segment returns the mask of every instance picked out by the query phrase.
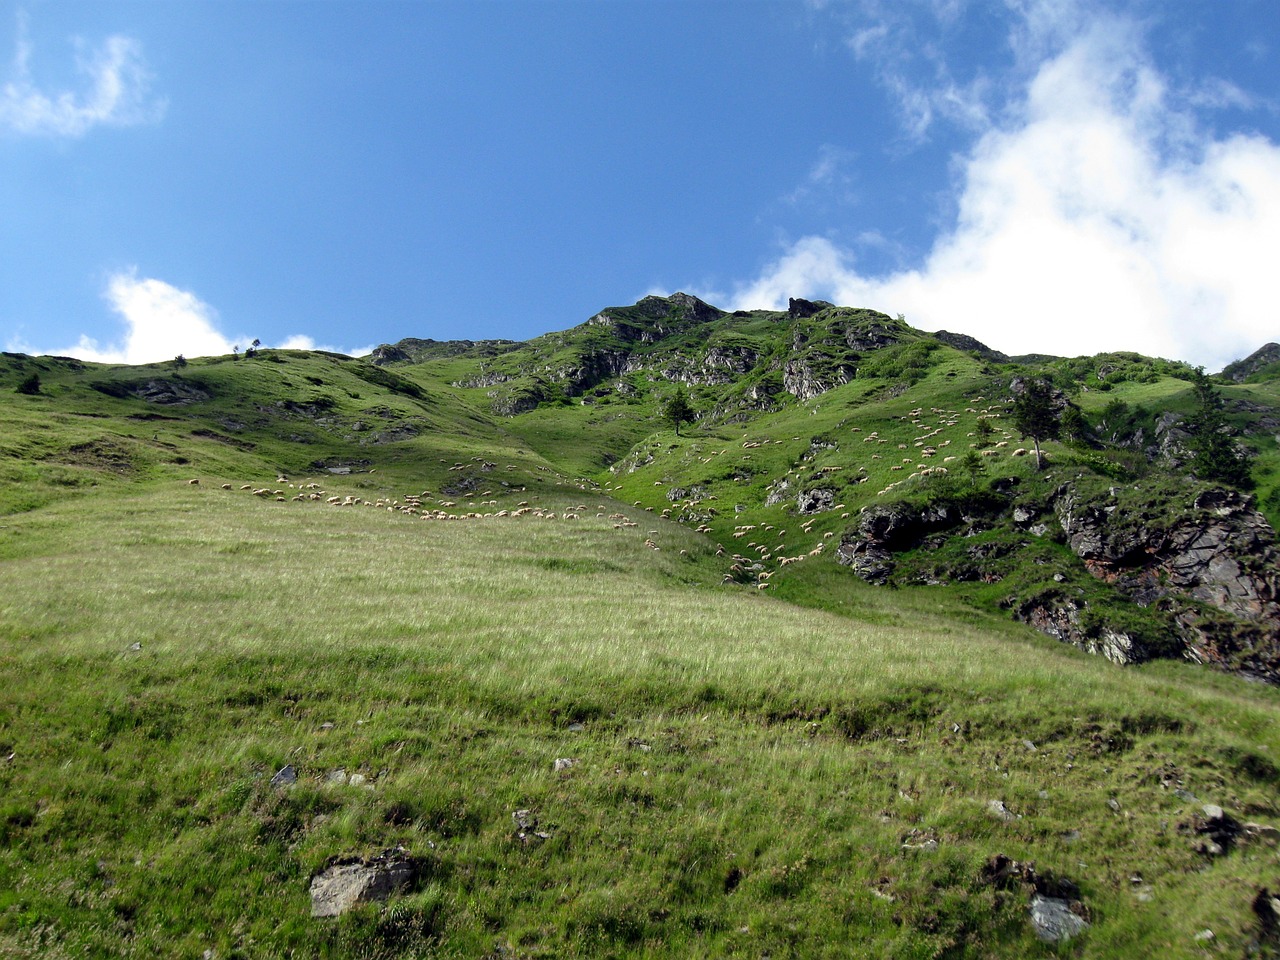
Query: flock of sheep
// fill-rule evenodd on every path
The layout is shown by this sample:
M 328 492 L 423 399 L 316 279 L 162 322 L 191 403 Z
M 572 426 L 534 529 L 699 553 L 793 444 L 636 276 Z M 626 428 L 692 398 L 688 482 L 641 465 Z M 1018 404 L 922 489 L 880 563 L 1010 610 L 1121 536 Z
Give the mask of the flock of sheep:
M 500 508 L 490 489 L 468 498 L 467 510 L 458 510 L 458 501 L 435 496 L 430 490 L 398 497 L 363 498 L 352 494 L 328 495 L 315 480 L 295 482 L 280 474 L 275 486 L 240 485 L 239 489 L 254 496 L 281 502 L 320 502 L 337 507 L 362 507 L 380 509 L 426 520 L 459 521 L 528 517 L 549 520 L 577 520 L 590 512 L 585 502 L 559 512 L 521 501 L 513 508 Z M 821 554 L 835 532 L 827 531 L 814 547 L 790 554 L 784 541 L 787 531 L 767 523 L 736 525 L 731 536 L 739 541 L 755 534 L 744 546 L 755 555 L 734 554 L 725 582 L 754 580 L 757 589 L 766 589 L 775 570 Z M 894 472 L 911 468 L 913 472 L 877 492 L 880 497 L 907 483 L 922 478 L 948 474 L 948 467 L 928 463 L 941 454 L 941 465 L 958 459 L 944 452 L 954 439 L 937 437 L 959 426 L 960 412 L 932 407 L 928 413 L 937 419 L 927 424 L 924 408 L 916 408 L 900 418 L 922 431 L 911 441 L 917 452 L 889 468 Z M 600 503 L 595 506 L 595 519 L 608 520 L 617 531 L 639 526 L 637 521 Z M 985 457 L 1000 456 L 1013 437 L 1001 426 L 997 426 L 1003 437 L 979 452 Z M 982 420 L 999 421 L 1002 414 L 991 405 L 981 409 L 972 406 L 963 411 Z M 864 443 L 883 445 L 890 443 L 876 429 L 861 437 Z M 743 440 L 743 449 L 754 449 L 783 439 Z M 842 502 L 822 511 L 829 514 L 838 510 L 842 520 L 851 517 Z M 814 515 L 800 524 L 801 531 L 809 536 L 818 517 Z M 644 542 L 649 549 L 660 550 L 653 529 Z M 704 500 L 691 498 L 679 505 L 685 508 L 697 507 Z M 695 532 L 710 535 L 712 527 L 703 521 Z M 1019 447 L 1009 452 L 1014 457 L 1027 455 L 1027 450 Z M 659 516 L 670 519 L 674 507 L 663 508 Z M 656 510 L 635 500 L 634 506 L 652 513 Z M 726 556 L 727 548 L 719 543 L 716 556 Z M 726 450 L 718 450 L 700 461 L 705 463 Z M 898 450 L 911 450 L 906 443 L 898 443 Z M 235 485 L 223 482 L 222 489 L 233 490 Z M 850 427 L 851 433 L 862 434 L 861 427 Z M 879 453 L 872 453 L 871 460 L 883 459 Z M 450 470 L 462 470 L 465 465 L 457 464 Z M 839 468 L 821 468 L 825 474 Z M 189 484 L 198 485 L 199 479 L 190 479 Z M 982 403 L 982 396 L 970 402 Z

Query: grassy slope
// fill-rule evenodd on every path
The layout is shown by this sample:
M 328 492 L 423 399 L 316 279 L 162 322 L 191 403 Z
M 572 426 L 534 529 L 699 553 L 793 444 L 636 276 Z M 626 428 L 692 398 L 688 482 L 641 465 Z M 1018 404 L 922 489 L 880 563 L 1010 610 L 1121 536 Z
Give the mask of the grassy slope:
M 1249 846 L 1209 865 L 1177 829 L 1196 809 L 1170 792 L 1177 783 L 1244 816 L 1275 819 L 1276 692 L 1170 664 L 1126 672 L 993 622 L 960 623 L 927 593 L 851 590 L 860 620 L 817 613 L 712 583 L 718 573 L 701 538 L 650 518 L 659 552 L 645 546 L 646 526 L 616 530 L 608 519 L 426 522 L 374 509 L 263 501 L 241 492 L 173 484 L 120 497 L 72 500 L 6 521 L 3 533 L 3 741 L 4 843 L 0 942 L 9 956 L 172 954 L 340 956 L 431 943 L 441 955 L 475 956 L 506 942 L 524 956 L 846 954 L 852 940 L 883 956 L 1021 956 L 1034 949 L 1021 895 L 1000 897 L 977 880 L 983 861 L 1000 852 L 1077 880 L 1098 922 L 1075 951 L 1086 956 L 1200 954 L 1191 936 L 1207 926 L 1227 945 L 1247 940 L 1251 890 L 1273 881 L 1275 850 Z M 307 878 L 331 856 L 372 852 L 400 843 L 429 861 L 427 885 L 388 911 L 372 907 L 335 922 L 308 918 Z M 513 811 L 532 808 L 552 839 L 531 847 L 513 839 Z M 323 784 L 336 768 L 370 776 L 371 790 Z M 297 766 L 303 782 L 287 791 L 266 782 L 285 762 Z M 932 854 L 901 849 L 913 835 L 938 839 Z M 998 798 L 1020 819 L 1001 824 L 985 808 Z M 1153 899 L 1136 900 L 1135 873 Z M 557 756 L 580 764 L 555 774 Z M 580 612 L 608 607 L 607 621 Z
M 1212 928 L 1218 950 L 1239 954 L 1253 934 L 1252 893 L 1275 880 L 1276 850 L 1257 844 L 1207 862 L 1178 828 L 1198 807 L 1173 795 L 1179 785 L 1245 819 L 1278 820 L 1276 691 L 1171 663 L 1120 671 L 927 590 L 882 591 L 860 585 L 823 554 L 781 570 L 772 591 L 834 612 L 809 611 L 721 581 L 714 543 L 808 551 L 845 526 L 839 515 L 880 498 L 934 408 L 973 410 L 987 377 L 977 362 L 948 350 L 925 380 L 896 397 L 875 380 L 853 384 L 740 427 L 699 428 L 681 439 L 653 426 L 654 397 L 540 411 L 500 423 L 483 414 L 483 391 L 455 390 L 428 365 L 398 371 L 422 384 L 426 399 L 362 380 L 348 361 L 286 353 L 283 364 L 195 362 L 181 374 L 208 385 L 215 399 L 179 410 L 105 397 L 88 380 L 172 372 L 43 369 L 43 397 L 4 396 L 0 539 L 0 759 L 1 788 L 0 953 L 19 956 L 193 955 L 212 948 L 218 956 L 478 955 L 824 955 L 1005 956 L 1034 954 L 1024 897 L 981 885 L 982 862 L 1000 852 L 1078 881 L 1096 924 L 1067 951 L 1084 956 L 1203 955 L 1194 933 Z M 369 460 L 348 478 L 318 475 L 330 493 L 396 497 L 476 475 L 503 506 L 588 507 L 580 521 L 502 518 L 432 523 L 377 509 L 255 499 L 239 483 L 274 483 L 280 469 L 298 481 L 319 460 Z M 326 922 L 308 918 L 307 879 L 328 857 L 374 852 L 400 843 L 429 864 L 423 887 L 394 903 Z M 837 466 L 845 508 L 819 515 L 806 533 L 784 505 L 761 506 L 768 485 L 788 473 L 803 486 L 822 466 Z M 671 484 L 707 484 L 712 539 L 657 517 Z M 601 467 L 596 444 L 649 436 L 650 465 L 599 477 L 619 502 L 580 490 Z M 334 398 L 327 425 L 275 403 L 313 390 Z M 552 839 L 528 847 L 514 838 L 513 811 L 532 808 Z M 286 762 L 299 768 L 300 785 L 281 792 L 267 781 Z M 408 440 L 368 443 L 370 432 L 410 424 L 419 432 Z M 339 768 L 370 777 L 371 790 L 324 783 Z M 1020 817 L 1003 824 L 986 810 L 995 798 Z M 960 447 L 975 412 L 946 433 Z M 904 850 L 902 843 L 936 838 L 935 852 Z M 617 529 L 607 515 L 621 510 L 640 524 Z M 1026 473 L 1026 460 L 1001 457 L 1001 470 Z M 478 475 L 472 457 L 489 458 L 497 469 Z M 557 756 L 581 761 L 557 774 Z

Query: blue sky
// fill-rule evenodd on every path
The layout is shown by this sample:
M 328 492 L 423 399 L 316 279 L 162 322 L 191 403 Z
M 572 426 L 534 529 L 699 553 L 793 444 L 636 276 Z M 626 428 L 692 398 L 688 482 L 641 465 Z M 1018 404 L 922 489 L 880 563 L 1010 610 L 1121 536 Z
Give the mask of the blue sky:
M 439 2 L 144 2 L 31 0 L 0 6 L 0 339 L 6 350 L 132 362 L 221 353 L 251 341 L 357 352 L 405 337 L 523 339 L 580 323 L 603 307 L 684 289 L 725 308 L 779 307 L 793 295 L 903 314 L 917 328 L 968 333 L 1003 351 L 1077 355 L 1124 348 L 1219 367 L 1280 335 L 1280 18 L 1273 0 L 813 0 L 550 0 Z

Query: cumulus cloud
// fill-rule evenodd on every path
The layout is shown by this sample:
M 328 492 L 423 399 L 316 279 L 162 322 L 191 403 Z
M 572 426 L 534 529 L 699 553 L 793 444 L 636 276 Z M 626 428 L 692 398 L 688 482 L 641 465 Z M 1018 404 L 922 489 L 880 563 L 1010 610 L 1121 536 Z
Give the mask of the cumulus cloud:
M 1200 90 L 1174 89 L 1148 56 L 1138 29 L 1132 22 L 1080 17 L 1073 4 L 1015 3 L 1020 18 L 1010 46 L 1033 66 L 1017 91 L 959 159 L 956 222 L 937 236 L 923 264 L 879 277 L 859 272 L 854 253 L 815 235 L 798 240 L 734 293 L 732 307 L 784 306 L 788 296 L 816 297 L 904 314 L 917 327 L 965 332 L 1009 353 L 1042 352 L 1072 355 L 1128 349 L 1191 361 L 1216 369 L 1276 337 L 1274 251 L 1280 248 L 1280 146 L 1257 134 L 1212 135 L 1199 122 L 1196 111 L 1211 101 L 1241 106 L 1249 96 L 1220 81 L 1207 79 Z M 904 119 L 910 129 L 919 117 L 908 109 Z
M 99 47 L 91 48 L 77 40 L 76 66 L 79 72 L 88 78 L 87 89 L 81 92 L 67 91 L 47 92 L 38 88 L 31 77 L 30 64 L 33 48 L 27 36 L 25 17 L 19 14 L 18 37 L 10 78 L 0 89 L 0 125 L 18 134 L 79 138 L 97 126 L 129 126 L 158 120 L 165 110 L 165 101 L 150 96 L 151 76 L 145 65 L 140 42 L 125 36 L 111 35 Z
M 181 355 L 188 358 L 227 355 L 250 344 L 251 338 L 241 335 L 232 340 L 220 331 L 218 311 L 194 295 L 156 278 L 139 278 L 135 271 L 112 274 L 103 293 L 104 300 L 124 324 L 123 338 L 117 342 L 104 344 L 84 334 L 73 345 L 51 350 L 36 349 L 25 343 L 10 341 L 9 349 L 31 354 L 52 354 L 96 362 L 119 364 L 140 364 L 161 362 Z M 283 349 L 318 350 L 360 356 L 370 353 L 373 347 L 352 350 L 316 344 L 310 336 L 294 334 L 273 345 Z
M 233 343 L 217 330 L 218 315 L 216 311 L 193 294 L 154 278 L 138 278 L 134 273 L 121 273 L 110 277 L 103 297 L 126 326 L 123 342 L 104 346 L 84 334 L 73 347 L 55 351 L 59 354 L 97 362 L 133 364 L 151 363 L 173 358 L 179 354 L 190 357 L 231 354 Z

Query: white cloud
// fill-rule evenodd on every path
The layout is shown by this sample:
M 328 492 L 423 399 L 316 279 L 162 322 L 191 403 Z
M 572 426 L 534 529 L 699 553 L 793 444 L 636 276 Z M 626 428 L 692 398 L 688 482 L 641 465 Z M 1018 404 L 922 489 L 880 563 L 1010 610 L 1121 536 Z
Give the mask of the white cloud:
M 1020 49 L 1048 49 L 1064 31 L 1076 30 L 1039 63 L 1003 112 L 1005 122 L 987 127 L 963 157 L 956 224 L 938 237 L 919 268 L 877 277 L 859 273 L 853 254 L 820 237 L 801 238 L 735 294 L 731 307 L 784 306 L 788 296 L 816 297 L 904 314 L 916 327 L 964 332 L 1008 353 L 1045 352 L 1072 355 L 1127 349 L 1192 361 L 1214 370 L 1277 337 L 1274 252 L 1280 249 L 1280 146 L 1258 135 L 1213 136 L 1202 131 L 1192 110 L 1196 96 L 1171 89 L 1146 54 L 1136 28 L 1118 29 L 1112 21 L 1084 23 L 1061 13 L 1062 5 L 1029 3 L 1021 29 Z M 1209 83 L 1219 99 L 1239 106 L 1246 95 Z
M 132 38 L 116 35 L 108 37 L 98 48 L 89 50 L 77 40 L 77 70 L 88 77 L 88 88 L 83 92 L 64 91 L 49 93 L 38 88 L 32 80 L 30 69 L 32 46 L 26 35 L 26 18 L 19 14 L 18 37 L 10 78 L 0 89 L 0 125 L 20 134 L 76 138 L 97 126 L 127 126 L 156 121 L 164 113 L 165 101 L 151 97 L 149 91 L 151 79 L 142 56 L 141 44 Z
M 104 296 L 111 308 L 125 323 L 126 331 L 123 343 L 101 347 L 96 340 L 82 335 L 75 346 L 57 352 L 61 354 L 106 363 L 142 364 L 171 359 L 180 354 L 189 357 L 231 354 L 233 343 L 217 330 L 217 312 L 193 294 L 156 279 L 139 279 L 134 273 L 121 273 L 110 277 Z
M 140 364 L 160 362 L 182 355 L 188 358 L 226 355 L 251 344 L 251 338 L 241 335 L 232 340 L 220 331 L 218 312 L 195 295 L 154 278 L 140 278 L 132 271 L 111 275 L 103 295 L 110 308 L 123 321 L 125 328 L 122 341 L 104 344 L 87 335 L 81 335 L 74 345 L 52 350 L 38 350 L 16 339 L 8 344 L 8 349 L 31 354 L 50 354 L 112 364 Z M 283 349 L 319 350 L 359 357 L 372 352 L 372 346 L 352 350 L 318 344 L 308 335 L 294 334 L 273 345 Z

